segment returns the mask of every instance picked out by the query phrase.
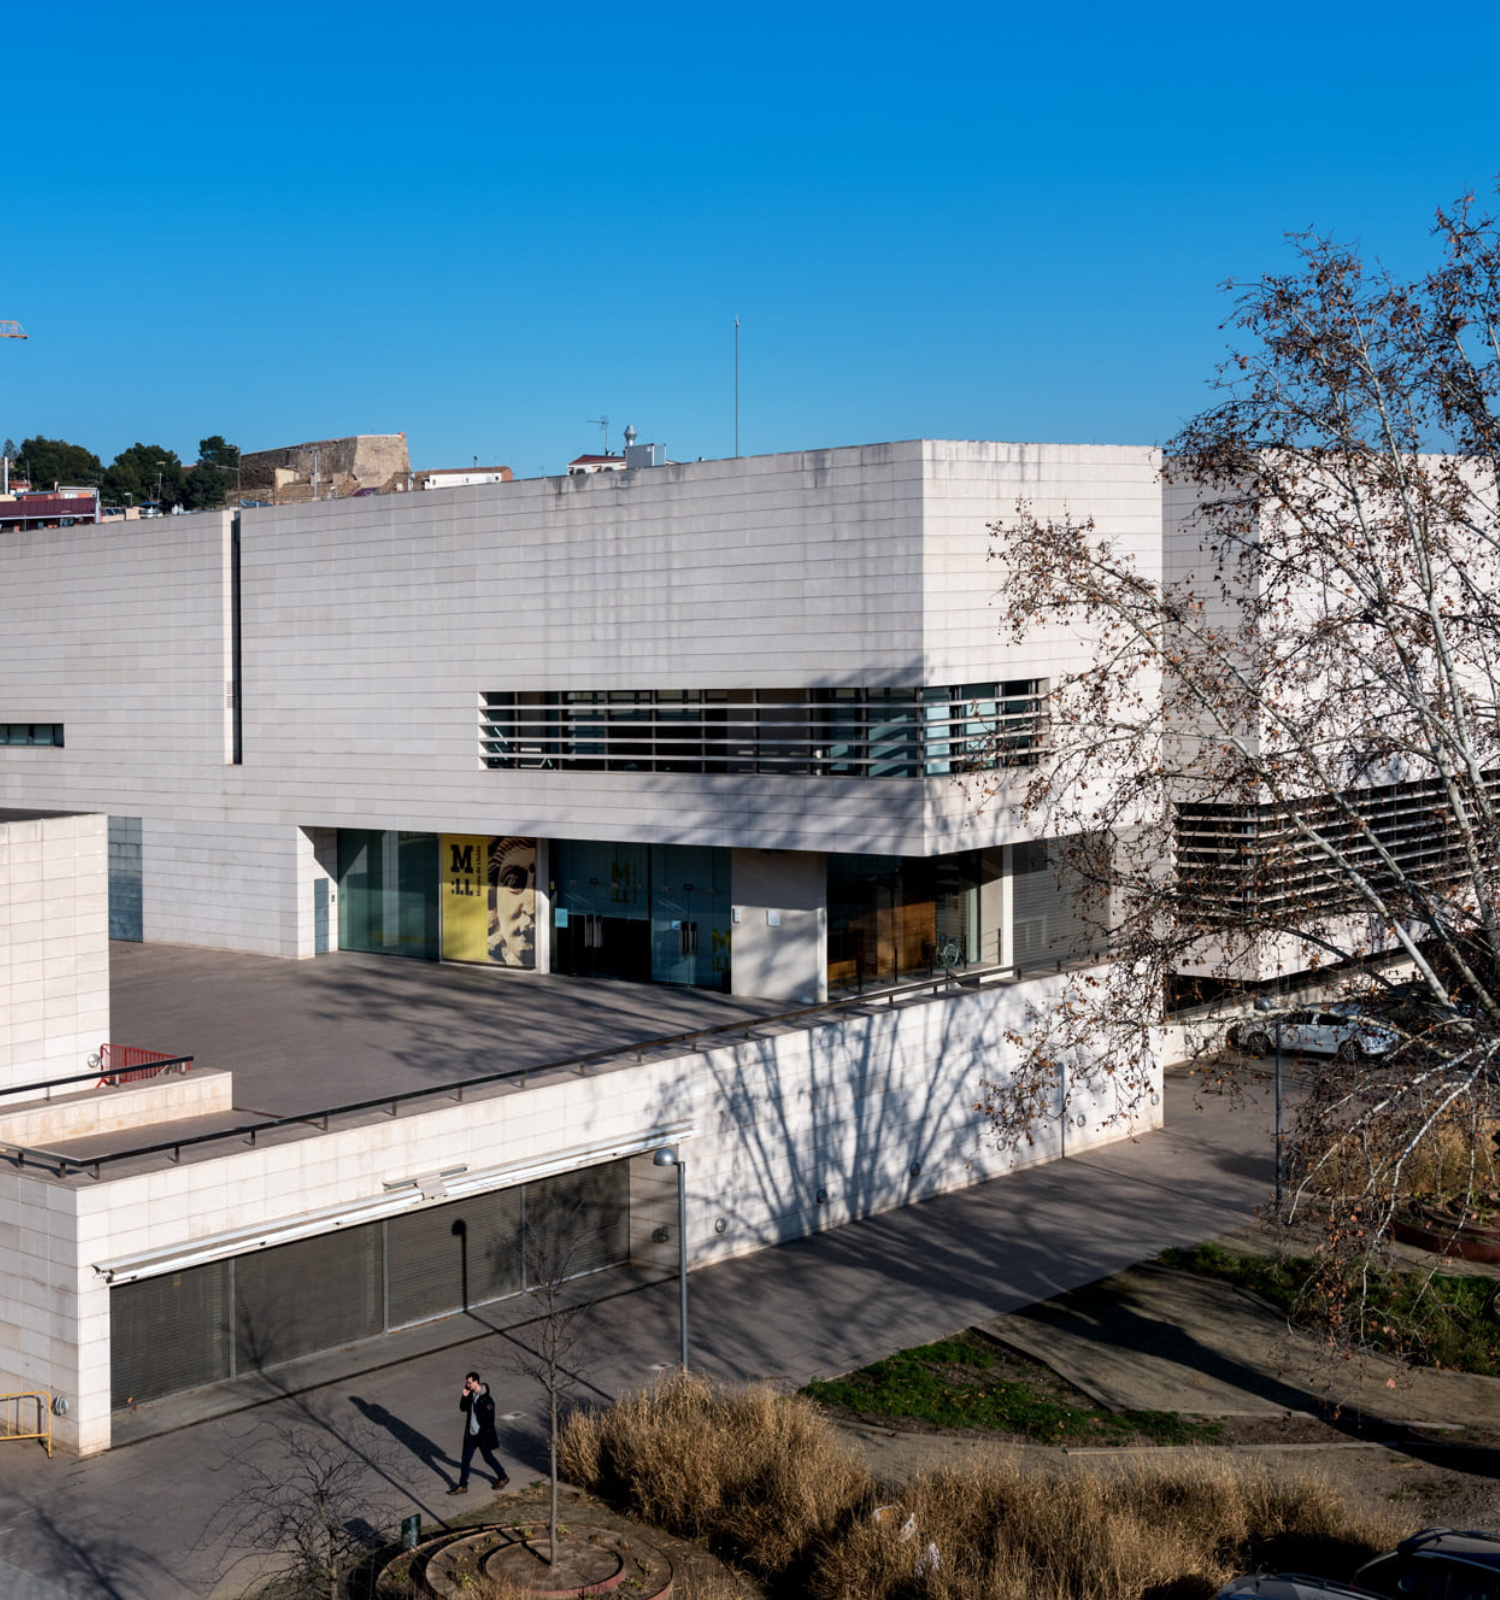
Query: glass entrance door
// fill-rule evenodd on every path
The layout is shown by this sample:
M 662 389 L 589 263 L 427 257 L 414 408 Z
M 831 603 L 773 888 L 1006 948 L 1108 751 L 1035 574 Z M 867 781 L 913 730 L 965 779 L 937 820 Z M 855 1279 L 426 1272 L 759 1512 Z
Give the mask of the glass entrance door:
M 554 840 L 554 970 L 562 973 L 728 989 L 730 981 L 730 856 L 727 850 L 704 847 Z
M 651 849 L 651 899 L 652 981 L 707 987 L 728 988 L 729 968 L 730 896 L 723 852 L 707 847 L 662 845 Z
M 559 841 L 554 847 L 556 890 L 554 919 L 556 971 L 577 975 L 647 982 L 651 977 L 651 931 L 647 845 L 586 841 Z

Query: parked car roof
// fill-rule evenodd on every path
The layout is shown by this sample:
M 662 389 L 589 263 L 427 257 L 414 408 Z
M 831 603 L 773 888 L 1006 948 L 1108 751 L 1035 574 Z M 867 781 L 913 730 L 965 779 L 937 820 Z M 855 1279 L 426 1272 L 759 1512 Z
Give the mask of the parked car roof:
M 1436 1549 L 1481 1564 L 1500 1568 L 1500 1534 L 1476 1530 L 1455 1530 L 1444 1527 L 1433 1527 L 1422 1530 L 1402 1541 L 1397 1546 L 1398 1553 L 1406 1554 Z
M 1400 1542 L 1396 1549 L 1365 1563 L 1354 1576 L 1356 1584 L 1389 1600 L 1422 1600 L 1426 1597 L 1446 1596 L 1448 1600 L 1494 1600 L 1500 1592 L 1500 1536 L 1479 1530 L 1461 1531 L 1437 1527 L 1424 1529 Z
M 1236 1578 L 1219 1590 L 1215 1600 L 1374 1600 L 1369 1592 L 1310 1575 L 1291 1573 L 1251 1574 Z

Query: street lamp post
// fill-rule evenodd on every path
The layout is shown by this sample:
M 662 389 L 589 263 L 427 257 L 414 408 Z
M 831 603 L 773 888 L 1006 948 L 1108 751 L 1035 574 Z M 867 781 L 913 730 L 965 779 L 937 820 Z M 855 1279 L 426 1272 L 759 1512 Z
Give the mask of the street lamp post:
M 1275 1119 L 1275 1213 L 1278 1224 L 1283 1221 L 1284 1160 L 1283 1149 L 1283 1079 L 1282 1016 L 1278 1013 L 1275 1022 L 1275 1046 L 1274 1095 Z M 1270 1002 L 1264 996 L 1256 1002 L 1256 1009 L 1270 1009 Z
M 688 1321 L 685 1164 L 674 1147 L 661 1147 L 653 1155 L 653 1165 L 660 1167 L 675 1167 L 677 1178 L 679 1278 L 679 1307 L 680 1365 L 684 1373 L 688 1367 L 689 1326 Z

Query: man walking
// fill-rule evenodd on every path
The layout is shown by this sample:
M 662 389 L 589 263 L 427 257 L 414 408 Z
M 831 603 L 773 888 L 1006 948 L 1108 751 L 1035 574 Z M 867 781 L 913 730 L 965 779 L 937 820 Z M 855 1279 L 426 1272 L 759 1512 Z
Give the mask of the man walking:
M 494 1488 L 499 1489 L 509 1482 L 509 1476 L 494 1454 L 498 1444 L 495 1405 L 489 1390 L 476 1372 L 469 1372 L 465 1378 L 460 1404 L 465 1420 L 459 1482 L 447 1491 L 449 1495 L 467 1493 L 472 1459 L 477 1449 L 495 1476 Z

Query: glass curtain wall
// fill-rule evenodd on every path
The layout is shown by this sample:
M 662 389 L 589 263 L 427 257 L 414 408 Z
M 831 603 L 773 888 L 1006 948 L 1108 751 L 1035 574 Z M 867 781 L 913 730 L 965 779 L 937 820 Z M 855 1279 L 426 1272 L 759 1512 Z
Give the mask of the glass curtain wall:
M 828 980 L 831 991 L 918 976 L 949 967 L 960 967 L 979 960 L 979 893 L 980 859 L 977 851 L 930 859 L 869 855 L 829 855 L 828 860 Z
M 554 971 L 570 974 L 728 989 L 730 981 L 730 905 L 729 852 L 718 848 L 557 840 L 552 847 L 554 882 Z
M 408 832 L 340 829 L 338 839 L 339 917 L 341 948 L 437 960 L 439 956 L 439 842 L 436 834 Z

